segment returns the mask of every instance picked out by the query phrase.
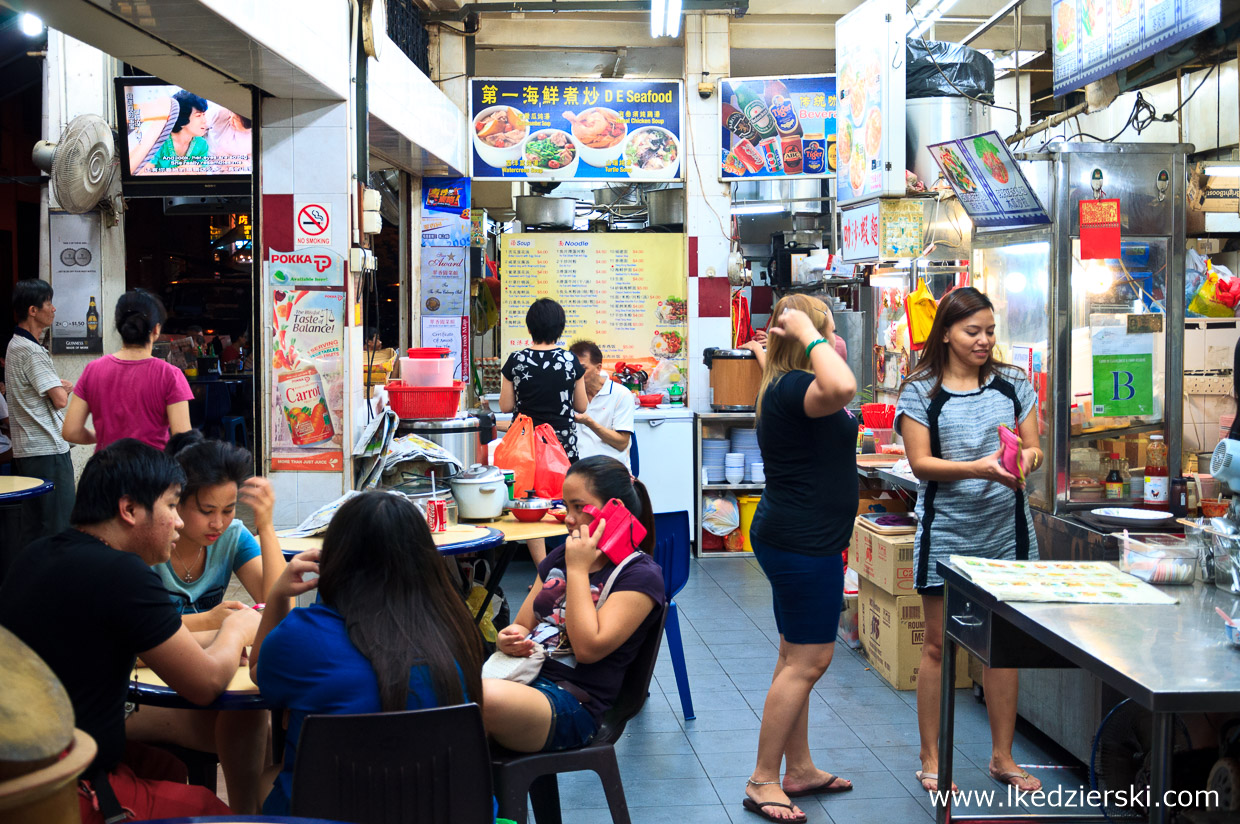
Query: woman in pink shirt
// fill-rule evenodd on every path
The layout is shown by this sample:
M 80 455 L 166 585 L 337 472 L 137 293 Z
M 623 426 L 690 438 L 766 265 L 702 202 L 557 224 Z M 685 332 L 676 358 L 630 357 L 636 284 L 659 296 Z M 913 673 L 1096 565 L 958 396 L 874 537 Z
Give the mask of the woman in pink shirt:
M 171 436 L 191 429 L 188 402 L 194 395 L 181 371 L 165 361 L 152 357 L 152 348 L 165 319 L 164 307 L 157 297 L 139 288 L 126 293 L 117 301 L 114 322 L 124 344 L 119 353 L 105 356 L 88 364 L 77 383 L 64 419 L 62 434 L 71 443 L 96 445 L 96 452 L 119 439 L 134 438 L 162 450 Z M 87 416 L 93 417 L 93 429 L 87 426 Z

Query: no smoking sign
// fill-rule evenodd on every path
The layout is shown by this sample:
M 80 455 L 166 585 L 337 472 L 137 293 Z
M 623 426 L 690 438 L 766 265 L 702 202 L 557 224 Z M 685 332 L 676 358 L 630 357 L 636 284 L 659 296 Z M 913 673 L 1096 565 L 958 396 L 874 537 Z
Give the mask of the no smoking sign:
M 307 202 L 298 202 L 295 209 L 294 228 L 294 236 L 295 244 L 299 246 L 331 246 L 331 207 L 325 203 Z

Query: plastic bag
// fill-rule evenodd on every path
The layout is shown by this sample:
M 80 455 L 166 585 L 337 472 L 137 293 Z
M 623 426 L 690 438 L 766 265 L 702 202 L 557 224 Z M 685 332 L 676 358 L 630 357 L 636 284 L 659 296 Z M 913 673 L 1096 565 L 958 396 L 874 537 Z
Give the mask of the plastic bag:
M 1230 272 L 1222 267 L 1215 267 L 1207 258 L 1205 277 L 1204 281 L 1190 302 L 1188 309 L 1192 312 L 1202 316 L 1220 318 L 1232 318 L 1235 314 L 1236 296 L 1240 296 L 1232 289 L 1240 288 L 1240 284 L 1233 288 L 1234 279 L 1223 281 L 1222 274 L 1230 276 Z
M 994 102 L 994 65 L 990 59 L 975 49 L 955 43 L 909 39 L 906 44 L 907 67 L 906 78 L 906 99 L 941 97 L 958 97 L 962 94 L 990 103 Z
M 911 351 L 921 351 L 930 333 L 937 310 L 937 301 L 933 296 L 923 279 L 919 279 L 917 288 L 906 296 L 905 301 L 906 315 L 908 319 L 908 329 Z
M 703 503 L 702 525 L 704 529 L 713 534 L 722 537 L 726 536 L 740 528 L 740 514 L 738 501 L 732 493 L 725 493 L 721 495 L 704 496 Z
M 519 497 L 524 497 L 526 491 L 535 489 L 535 471 L 534 424 L 528 416 L 518 414 L 513 420 L 503 439 L 494 452 L 494 465 L 502 469 L 512 470 L 515 474 L 513 488 Z
M 534 430 L 535 454 L 535 484 L 533 488 L 538 497 L 558 500 L 562 498 L 564 479 L 571 464 L 553 428 L 548 424 L 540 424 Z
M 1185 251 L 1185 306 L 1189 305 L 1204 282 L 1208 259 L 1194 249 L 1190 248 Z M 1196 313 L 1190 309 L 1185 312 L 1189 316 L 1196 316 Z
M 659 359 L 651 371 L 650 376 L 645 388 L 645 394 L 652 394 L 658 393 L 664 396 L 666 401 L 668 394 L 668 388 L 676 384 L 681 384 L 685 383 L 685 377 L 674 361 Z

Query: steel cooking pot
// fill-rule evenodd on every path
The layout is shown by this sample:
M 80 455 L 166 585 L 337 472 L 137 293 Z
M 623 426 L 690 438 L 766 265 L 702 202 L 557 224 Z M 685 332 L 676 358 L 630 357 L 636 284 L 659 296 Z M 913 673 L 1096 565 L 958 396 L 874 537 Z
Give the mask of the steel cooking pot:
M 515 210 L 517 218 L 525 228 L 555 228 L 572 229 L 575 218 L 577 201 L 572 198 L 564 198 L 530 195 L 515 197 Z
M 512 510 L 513 515 L 518 521 L 529 522 L 537 521 L 543 519 L 553 505 L 553 500 L 535 497 L 531 491 L 526 497 L 514 499 L 507 502 L 506 506 Z
M 453 494 L 457 501 L 460 518 L 472 520 L 490 520 L 500 517 L 507 502 L 507 488 L 502 470 L 492 466 L 473 464 L 463 472 L 449 479 Z
M 468 467 L 478 462 L 481 435 L 489 428 L 480 418 L 471 416 L 450 419 L 432 420 L 402 421 L 398 431 L 416 434 L 439 445 L 458 459 L 462 465 Z

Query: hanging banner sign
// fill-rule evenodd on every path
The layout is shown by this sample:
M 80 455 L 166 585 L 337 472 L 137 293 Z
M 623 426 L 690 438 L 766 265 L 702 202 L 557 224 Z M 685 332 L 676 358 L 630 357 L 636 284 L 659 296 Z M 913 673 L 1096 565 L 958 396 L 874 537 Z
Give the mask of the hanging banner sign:
M 679 80 L 626 80 L 474 78 L 470 84 L 471 175 L 472 179 L 550 181 L 683 180 L 683 86 Z
M 880 212 L 879 201 L 841 212 L 842 246 L 841 257 L 846 262 L 878 259 L 880 250 L 879 232 Z
M 421 246 L 441 247 L 469 246 L 471 233 L 470 184 L 469 178 L 455 178 L 429 177 L 422 180 L 422 223 Z
M 847 261 L 910 259 L 920 256 L 923 244 L 924 224 L 924 209 L 921 201 L 911 201 L 903 199 L 882 199 L 841 212 L 842 232 L 842 260 Z
M 1104 199 L 1100 200 L 1079 200 L 1080 256 L 1082 260 L 1099 259 L 1119 259 L 1121 254 L 1120 199 Z
M 836 145 L 835 124 L 837 100 L 835 74 L 778 77 L 726 78 L 720 84 L 721 167 L 720 180 L 768 178 L 821 178 L 830 176 L 836 170 Z
M 1105 417 L 1116 416 L 1141 416 L 1153 414 L 1153 366 L 1154 334 L 1129 334 L 1126 326 L 1094 328 L 1091 333 L 1093 404 L 1093 415 Z
M 465 314 L 466 294 L 468 286 L 467 260 L 469 252 L 467 248 L 453 247 L 422 247 L 419 287 L 420 314 L 425 315 L 458 316 Z
M 1010 228 L 1049 224 L 1049 217 L 1001 136 L 995 130 L 927 146 L 931 155 L 967 213 L 979 229 Z
M 51 284 L 55 292 L 56 314 L 52 329 L 51 342 L 53 354 L 102 354 L 101 318 L 98 303 L 102 297 L 100 213 L 72 214 L 54 211 L 49 213 L 49 225 L 51 260 Z
M 1052 0 L 1053 77 L 1054 97 L 1060 97 L 1162 51 L 1219 23 L 1221 8 L 1221 0 Z

